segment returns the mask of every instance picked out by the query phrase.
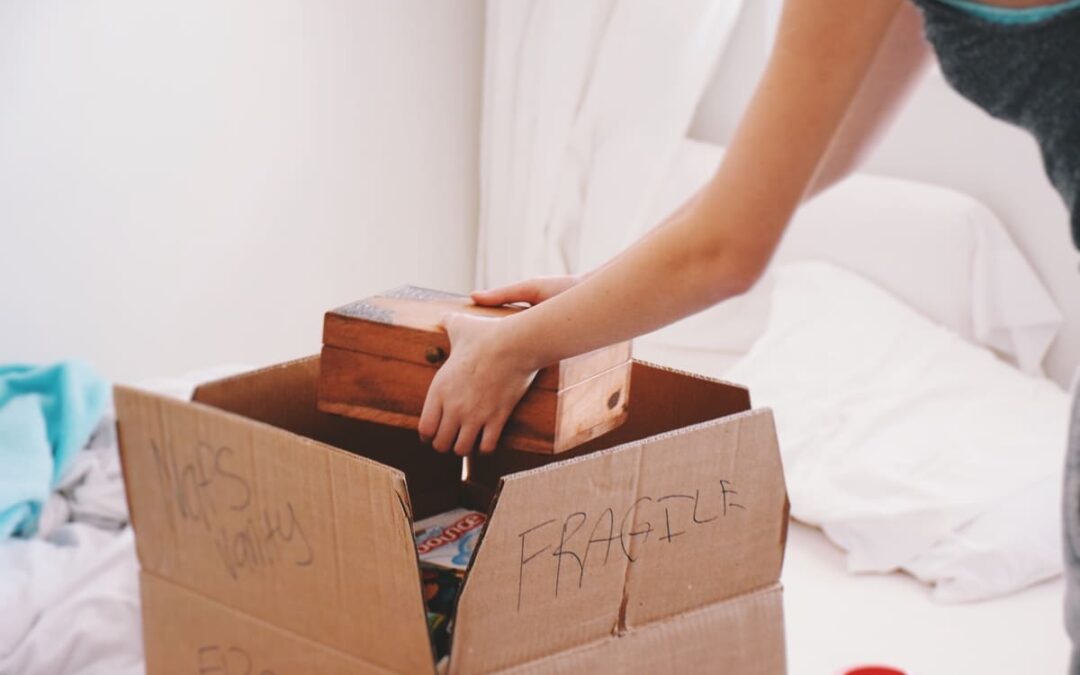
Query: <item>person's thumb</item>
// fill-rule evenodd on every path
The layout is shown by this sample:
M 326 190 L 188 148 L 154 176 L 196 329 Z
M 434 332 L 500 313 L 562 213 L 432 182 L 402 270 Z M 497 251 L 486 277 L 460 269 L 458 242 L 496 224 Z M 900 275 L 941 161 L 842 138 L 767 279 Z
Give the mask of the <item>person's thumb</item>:
M 463 315 L 457 312 L 448 312 L 441 317 L 437 325 L 445 331 L 452 339 L 453 335 L 456 331 L 458 319 Z

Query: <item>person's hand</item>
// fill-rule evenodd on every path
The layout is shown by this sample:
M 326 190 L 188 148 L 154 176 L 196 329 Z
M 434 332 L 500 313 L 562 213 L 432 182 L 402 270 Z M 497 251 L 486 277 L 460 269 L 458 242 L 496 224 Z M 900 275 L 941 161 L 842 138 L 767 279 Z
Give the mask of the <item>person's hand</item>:
M 419 435 L 424 442 L 430 441 L 437 452 L 447 452 L 452 448 L 457 455 L 468 455 L 479 441 L 479 451 L 485 453 L 493 451 L 510 413 L 525 393 L 536 373 L 536 368 L 531 365 L 525 349 L 514 347 L 508 338 L 504 319 L 478 317 L 454 312 L 444 317 L 442 324 L 448 334 L 451 345 L 450 355 L 437 372 L 427 394 L 419 422 Z
M 450 356 L 437 372 L 428 392 L 419 422 L 419 434 L 424 442 L 430 442 L 438 452 L 453 450 L 456 454 L 467 455 L 478 445 L 482 454 L 493 451 L 510 414 L 526 391 L 536 372 L 525 349 L 511 345 L 502 319 L 482 318 L 454 312 L 444 317 L 442 324 L 448 334 L 451 345 Z M 581 280 L 577 275 L 534 278 L 494 289 L 473 292 L 470 297 L 477 305 L 492 306 L 514 303 L 538 304 L 568 289 Z
M 475 291 L 470 295 L 472 299 L 477 305 L 494 306 L 522 302 L 534 305 L 549 299 L 575 285 L 580 281 L 580 277 L 573 275 L 553 276 L 537 277 L 494 289 Z

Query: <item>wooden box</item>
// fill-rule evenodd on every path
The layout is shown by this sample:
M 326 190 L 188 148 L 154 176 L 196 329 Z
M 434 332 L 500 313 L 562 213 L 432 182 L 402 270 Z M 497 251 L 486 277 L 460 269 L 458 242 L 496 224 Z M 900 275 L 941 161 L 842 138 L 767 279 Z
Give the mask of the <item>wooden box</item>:
M 484 307 L 474 305 L 467 296 L 406 286 L 329 311 L 325 317 L 318 389 L 318 408 L 323 411 L 415 430 L 428 389 L 437 369 L 451 350 L 448 337 L 438 325 L 444 314 L 455 311 L 498 318 L 521 310 L 520 306 Z M 541 370 L 505 425 L 499 446 L 537 453 L 561 453 L 619 426 L 627 417 L 631 364 L 631 343 L 625 342 L 565 360 Z

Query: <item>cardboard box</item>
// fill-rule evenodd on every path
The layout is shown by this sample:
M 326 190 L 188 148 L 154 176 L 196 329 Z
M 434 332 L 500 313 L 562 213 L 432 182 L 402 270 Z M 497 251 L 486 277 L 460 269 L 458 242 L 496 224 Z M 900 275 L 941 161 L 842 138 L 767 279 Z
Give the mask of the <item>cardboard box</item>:
M 474 305 L 469 297 L 407 285 L 325 313 L 318 397 L 319 410 L 416 430 L 426 395 L 436 371 L 450 353 L 450 342 L 440 323 L 445 314 L 457 312 L 484 317 L 504 317 L 522 309 L 514 306 L 489 307 Z M 540 370 L 531 385 L 510 416 L 500 438 L 500 446 L 531 452 L 560 453 L 606 433 L 626 421 L 629 397 L 631 344 L 626 341 L 576 356 Z
M 319 413 L 314 405 L 318 358 L 309 358 L 201 386 L 190 404 L 118 386 L 116 400 L 122 456 L 142 575 L 143 617 L 148 673 L 433 673 L 435 666 L 425 620 L 412 520 L 462 505 L 489 511 L 489 517 L 457 604 L 449 673 L 725 672 L 783 673 L 785 661 L 780 575 L 786 535 L 787 503 L 771 411 L 751 409 L 745 389 L 634 361 L 630 419 L 618 429 L 563 456 L 505 452 L 470 459 L 468 482 L 461 482 L 462 459 L 423 447 L 411 431 Z

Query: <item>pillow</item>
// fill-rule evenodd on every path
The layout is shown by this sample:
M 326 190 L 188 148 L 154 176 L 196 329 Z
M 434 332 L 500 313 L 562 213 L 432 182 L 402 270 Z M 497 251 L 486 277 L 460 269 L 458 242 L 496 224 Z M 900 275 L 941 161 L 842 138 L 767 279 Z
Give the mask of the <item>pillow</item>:
M 1069 399 L 1062 389 L 1046 379 L 1026 375 L 926 319 L 884 291 L 855 274 L 823 262 L 805 261 L 778 267 L 768 328 L 747 354 L 725 376 L 748 386 L 757 405 L 773 406 L 794 518 L 822 528 L 828 537 L 848 552 L 848 568 L 856 572 L 886 572 L 912 564 L 928 580 L 936 580 L 930 570 L 946 570 L 941 557 L 960 564 L 963 536 L 991 542 L 1001 565 L 1021 543 L 1004 531 L 1016 516 L 994 511 L 1003 501 L 1042 481 L 1060 481 Z M 1056 524 L 1041 546 L 1059 548 Z M 1041 513 L 1040 522 L 1054 523 L 1057 508 Z M 1009 575 L 1019 583 L 1039 575 Z M 996 582 L 996 590 L 1011 585 Z
M 1029 373 L 1041 375 L 1041 363 L 1062 322 L 1061 312 L 998 218 L 987 207 L 970 196 L 938 186 L 910 180 L 855 174 L 799 207 L 774 258 L 778 264 L 816 258 L 857 272 L 971 342 L 990 347 Z M 750 348 L 767 323 L 770 276 L 767 272 L 759 286 L 744 297 L 726 302 L 635 341 L 635 350 L 644 357 L 698 372 L 730 364 Z M 657 223 L 679 206 L 714 173 L 723 156 L 723 147 L 686 139 L 674 157 L 652 203 L 647 222 Z

